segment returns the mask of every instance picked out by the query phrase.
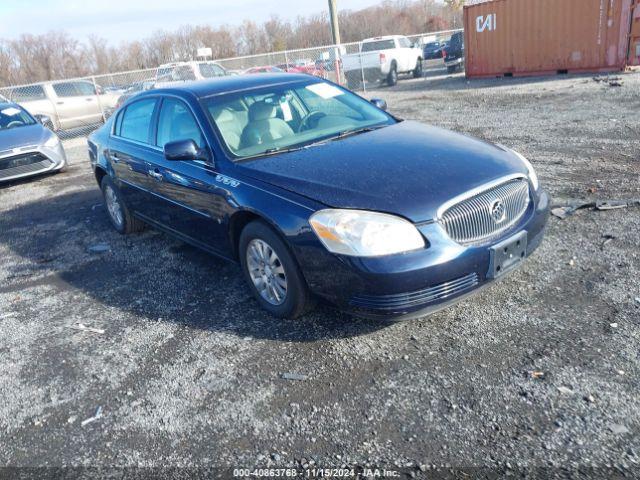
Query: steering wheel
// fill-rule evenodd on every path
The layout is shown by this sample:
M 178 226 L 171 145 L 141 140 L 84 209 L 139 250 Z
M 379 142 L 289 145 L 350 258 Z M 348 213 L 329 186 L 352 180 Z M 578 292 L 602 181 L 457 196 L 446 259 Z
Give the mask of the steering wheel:
M 18 120 L 15 120 L 8 123 L 5 128 L 9 129 L 14 127 L 23 125 L 23 122 L 22 122 Z
M 299 133 L 309 128 L 310 126 L 310 120 L 316 116 L 318 120 L 326 116 L 326 114 L 322 112 L 318 111 L 312 111 L 303 117 L 298 128 L 296 133 Z

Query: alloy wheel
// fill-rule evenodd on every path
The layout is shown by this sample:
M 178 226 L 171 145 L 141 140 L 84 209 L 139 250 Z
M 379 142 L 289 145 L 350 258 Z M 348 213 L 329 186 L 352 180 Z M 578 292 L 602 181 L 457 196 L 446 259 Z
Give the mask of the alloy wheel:
M 123 226 L 124 220 L 123 210 L 116 193 L 111 186 L 107 186 L 105 190 L 105 200 L 107 209 L 110 216 L 113 222 L 120 228 Z
M 263 299 L 273 305 L 280 305 L 285 302 L 287 294 L 287 280 L 283 264 L 273 248 L 263 240 L 259 239 L 254 239 L 249 242 L 246 251 L 246 260 L 248 272 L 255 287 Z

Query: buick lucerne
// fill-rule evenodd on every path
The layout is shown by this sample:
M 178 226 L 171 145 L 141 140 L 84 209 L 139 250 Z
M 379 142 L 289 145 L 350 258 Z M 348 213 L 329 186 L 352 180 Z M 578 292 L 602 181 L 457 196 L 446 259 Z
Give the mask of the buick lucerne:
M 89 140 L 89 153 L 95 176 L 103 192 L 107 213 L 116 230 L 126 235 L 148 225 L 212 253 L 239 263 L 249 286 L 260 305 L 274 316 L 293 318 L 307 311 L 317 298 L 353 314 L 377 318 L 410 318 L 434 311 L 471 294 L 518 267 L 540 245 L 548 215 L 549 196 L 540 188 L 534 167 L 516 151 L 439 128 L 397 118 L 386 112 L 383 100 L 368 101 L 335 84 L 307 75 L 289 73 L 226 77 L 144 92 L 129 100 Z

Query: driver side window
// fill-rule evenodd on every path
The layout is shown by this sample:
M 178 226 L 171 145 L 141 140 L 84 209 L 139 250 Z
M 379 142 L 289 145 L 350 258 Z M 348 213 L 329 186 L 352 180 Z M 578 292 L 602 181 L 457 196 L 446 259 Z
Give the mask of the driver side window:
M 180 140 L 194 140 L 199 147 L 204 148 L 204 138 L 197 122 L 190 110 L 182 101 L 171 98 L 165 98 L 162 103 L 161 109 L 159 115 L 156 145 L 162 148 L 168 143 Z

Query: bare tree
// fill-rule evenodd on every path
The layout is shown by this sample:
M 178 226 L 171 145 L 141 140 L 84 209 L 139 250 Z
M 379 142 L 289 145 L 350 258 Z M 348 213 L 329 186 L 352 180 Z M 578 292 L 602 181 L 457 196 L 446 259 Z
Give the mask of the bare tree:
M 90 35 L 84 44 L 60 31 L 37 35 L 25 34 L 12 41 L 0 41 L 0 84 L 5 85 L 140 69 L 154 68 L 164 63 L 195 58 L 197 48 L 210 47 L 214 58 L 222 58 L 328 45 L 332 42 L 328 14 L 323 13 L 298 18 L 290 22 L 274 15 L 261 24 L 247 20 L 237 27 L 201 25 L 184 25 L 173 31 L 158 30 L 146 38 L 113 46 L 97 35 Z M 340 10 L 341 33 L 345 42 L 358 41 L 367 37 L 392 34 L 411 34 L 445 29 L 461 25 L 461 10 L 464 0 L 446 0 L 442 3 L 435 0 L 386 0 L 375 6 L 356 11 Z

